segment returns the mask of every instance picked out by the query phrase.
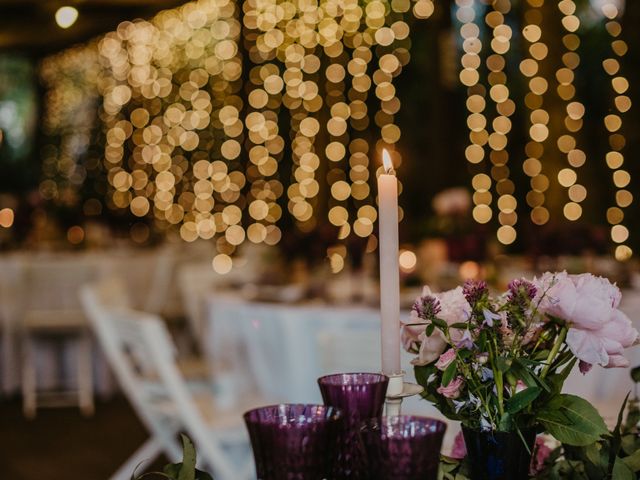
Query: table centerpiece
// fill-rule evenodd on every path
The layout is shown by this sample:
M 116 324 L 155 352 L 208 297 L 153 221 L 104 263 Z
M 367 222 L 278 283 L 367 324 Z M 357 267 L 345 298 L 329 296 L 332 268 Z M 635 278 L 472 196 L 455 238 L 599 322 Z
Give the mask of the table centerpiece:
M 588 274 L 547 273 L 532 280 L 521 279 L 512 281 L 507 291 L 499 295 L 491 295 L 484 281 L 468 281 L 461 287 L 442 293 L 433 293 L 427 286 L 414 304 L 410 319 L 402 325 L 402 341 L 405 349 L 418 355 L 413 361 L 417 381 L 425 388 L 423 397 L 432 402 L 448 419 L 461 421 L 473 480 L 527 478 L 536 434 L 544 430 L 565 445 L 581 446 L 593 443 L 608 432 L 604 421 L 596 409 L 585 399 L 561 392 L 564 382 L 576 364 L 584 375 L 596 364 L 609 368 L 629 366 L 622 349 L 638 343 L 638 333 L 627 316 L 618 309 L 621 298 L 621 291 L 606 279 Z

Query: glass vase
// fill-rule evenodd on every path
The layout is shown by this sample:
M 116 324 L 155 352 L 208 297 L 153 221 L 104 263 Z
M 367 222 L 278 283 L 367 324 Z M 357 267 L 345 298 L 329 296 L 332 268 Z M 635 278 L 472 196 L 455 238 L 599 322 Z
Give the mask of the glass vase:
M 344 431 L 340 437 L 340 449 L 333 473 L 336 480 L 348 479 L 359 480 L 368 478 L 366 460 L 359 433 L 360 426 L 363 421 L 373 418 L 381 418 L 383 410 L 388 379 L 385 375 L 373 373 L 345 373 L 324 376 L 318 379 L 318 384 L 325 404 L 338 408 L 343 411 L 345 416 Z
M 523 440 L 517 432 L 499 432 L 489 431 L 485 432 L 462 426 L 463 434 L 467 451 L 467 460 L 471 480 L 504 480 L 525 479 L 529 478 L 529 472 L 531 461 L 531 456 L 534 448 L 536 433 L 535 429 L 531 429 L 522 431 Z

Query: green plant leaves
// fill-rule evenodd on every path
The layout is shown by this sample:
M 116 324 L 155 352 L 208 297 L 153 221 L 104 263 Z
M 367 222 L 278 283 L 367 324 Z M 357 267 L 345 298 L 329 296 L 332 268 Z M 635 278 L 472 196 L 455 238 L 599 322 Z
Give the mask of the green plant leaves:
M 559 441 L 568 445 L 584 446 L 597 441 L 603 435 L 608 433 L 605 423 L 595 408 L 588 401 L 573 395 L 561 394 L 548 403 L 545 408 L 538 413 L 537 418 L 551 435 Z
M 515 394 L 510 398 L 506 402 L 506 411 L 512 415 L 520 411 L 528 406 L 539 396 L 542 391 L 542 389 L 538 387 L 529 387 Z
M 453 361 L 445 370 L 442 377 L 442 386 L 446 387 L 451 382 L 455 375 L 456 371 L 457 365 L 455 361 Z

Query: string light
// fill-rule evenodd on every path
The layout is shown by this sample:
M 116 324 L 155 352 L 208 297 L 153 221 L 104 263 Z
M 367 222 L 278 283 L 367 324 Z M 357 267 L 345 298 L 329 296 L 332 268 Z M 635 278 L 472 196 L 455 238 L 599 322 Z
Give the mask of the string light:
M 615 258 L 620 261 L 628 260 L 633 254 L 632 250 L 627 244 L 629 237 L 629 230 L 624 224 L 625 213 L 624 209 L 630 206 L 633 201 L 633 195 L 628 188 L 631 178 L 629 171 L 624 168 L 624 148 L 626 144 L 626 140 L 622 132 L 623 114 L 631 108 L 631 100 L 626 94 L 629 87 L 629 82 L 620 71 L 620 59 L 625 55 L 628 49 L 627 45 L 620 37 L 623 28 L 617 18 L 620 13 L 614 1 L 608 0 L 602 4 L 601 9 L 606 19 L 605 27 L 612 40 L 611 46 L 612 54 L 602 64 L 604 70 L 610 78 L 614 96 L 612 108 L 613 113 L 606 115 L 604 119 L 604 125 L 609 134 L 609 150 L 606 154 L 606 162 L 612 173 L 613 182 L 616 189 L 615 204 L 607 210 L 607 221 L 611 225 L 610 232 L 611 238 L 617 245 L 615 249 Z
M 461 83 L 467 87 L 468 96 L 466 106 L 469 112 L 467 119 L 470 143 L 465 150 L 466 159 L 476 171 L 480 171 L 484 163 L 485 153 L 484 146 L 488 143 L 487 119 L 484 113 L 486 106 L 486 89 L 480 82 L 479 69 L 481 65 L 480 54 L 482 50 L 482 43 L 480 39 L 480 28 L 475 21 L 476 17 L 473 0 L 456 0 L 457 9 L 456 16 L 461 23 L 460 32 L 463 42 L 462 46 L 464 53 L 461 59 L 462 69 L 459 76 Z M 493 215 L 491 207 L 492 199 L 491 188 L 492 182 L 490 177 L 484 173 L 476 173 L 472 179 L 472 186 L 474 190 L 473 199 L 475 206 L 473 210 L 473 217 L 476 222 L 483 224 L 489 222 Z
M 530 179 L 530 190 L 526 196 L 527 203 L 531 208 L 530 217 L 532 222 L 537 225 L 543 225 L 549 221 L 549 212 L 545 205 L 545 192 L 549 186 L 549 178 L 542 173 L 543 169 L 542 160 L 544 152 L 544 142 L 549 138 L 549 114 L 543 107 L 543 99 L 548 87 L 548 82 L 540 74 L 540 63 L 546 59 L 548 54 L 548 46 L 543 42 L 542 33 L 542 13 L 540 8 L 544 2 L 540 0 L 527 0 L 528 6 L 524 16 L 526 25 L 522 29 L 523 38 L 528 46 L 527 57 L 520 64 L 520 72 L 527 78 L 528 92 L 525 96 L 525 105 L 529 112 L 529 140 L 525 147 L 526 160 L 523 164 L 523 171 Z
M 556 77 L 558 84 L 557 91 L 558 97 L 565 103 L 566 115 L 564 122 L 564 133 L 557 138 L 557 146 L 561 153 L 566 156 L 568 166 L 558 171 L 557 180 L 559 184 L 567 189 L 569 200 L 564 204 L 563 215 L 570 221 L 578 220 L 582 214 L 582 208 L 581 203 L 587 198 L 587 190 L 584 186 L 577 183 L 578 177 L 577 170 L 585 164 L 587 159 L 586 153 L 577 147 L 577 135 L 581 130 L 585 113 L 585 104 L 575 100 L 576 89 L 573 84 L 575 75 L 574 71 L 580 63 L 580 57 L 577 51 L 580 41 L 576 33 L 580 26 L 580 20 L 575 14 L 577 7 L 573 0 L 563 0 L 558 3 L 558 8 L 563 16 L 561 23 L 566 33 L 562 39 L 565 51 L 562 57 L 563 66 L 556 71 Z
M 496 0 L 492 2 L 493 9 L 485 16 L 485 21 L 494 33 L 490 45 L 493 53 L 486 58 L 486 65 L 488 69 L 489 97 L 496 105 L 496 113 L 492 121 L 491 127 L 493 131 L 488 137 L 488 144 L 491 149 L 490 158 L 492 164 L 491 175 L 494 181 L 497 194 L 497 206 L 499 210 L 498 220 L 500 224 L 496 234 L 499 242 L 503 244 L 511 244 L 516 240 L 517 233 L 514 227 L 517 222 L 517 201 L 514 195 L 515 185 L 509 178 L 510 171 L 508 166 L 509 154 L 507 149 L 508 145 L 508 136 L 511 130 L 511 121 L 509 117 L 515 112 L 515 104 L 510 97 L 510 91 L 507 85 L 507 75 L 505 71 L 505 55 L 509 52 L 512 30 L 505 22 L 505 16 L 511 9 L 511 0 Z

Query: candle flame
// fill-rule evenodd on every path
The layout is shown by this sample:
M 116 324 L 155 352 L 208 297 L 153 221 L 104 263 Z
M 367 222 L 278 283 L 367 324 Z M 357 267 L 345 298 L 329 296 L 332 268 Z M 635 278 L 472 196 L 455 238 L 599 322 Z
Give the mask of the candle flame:
M 393 168 L 393 166 L 389 152 L 385 149 L 383 149 L 382 152 L 383 165 L 385 172 L 386 173 L 390 173 Z

